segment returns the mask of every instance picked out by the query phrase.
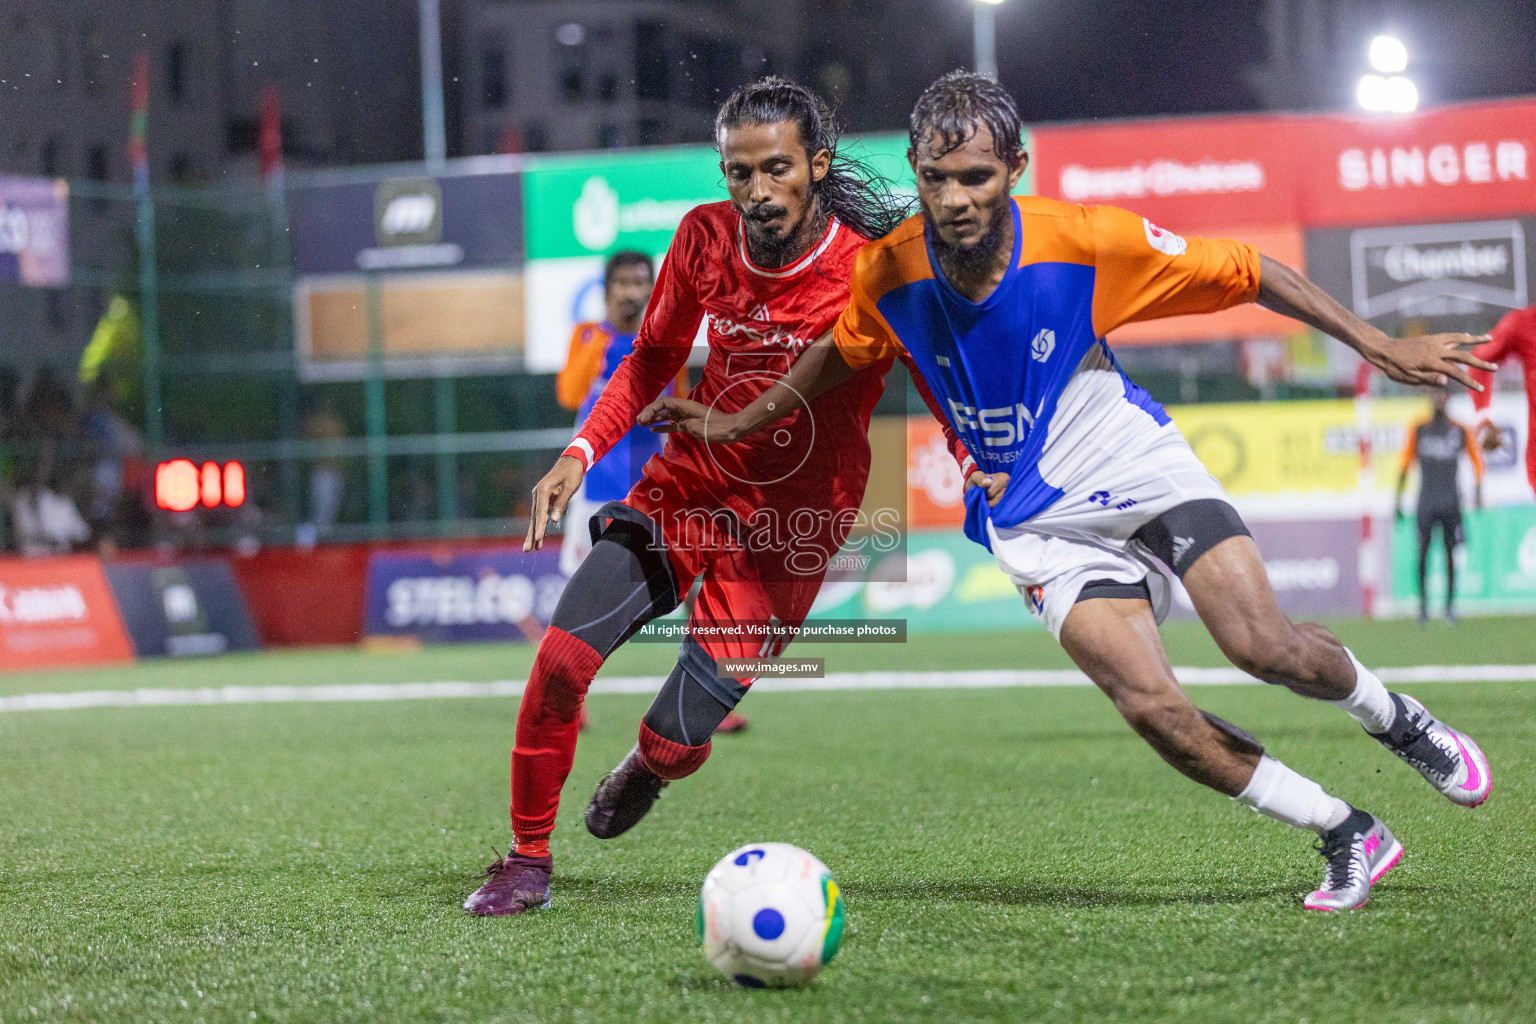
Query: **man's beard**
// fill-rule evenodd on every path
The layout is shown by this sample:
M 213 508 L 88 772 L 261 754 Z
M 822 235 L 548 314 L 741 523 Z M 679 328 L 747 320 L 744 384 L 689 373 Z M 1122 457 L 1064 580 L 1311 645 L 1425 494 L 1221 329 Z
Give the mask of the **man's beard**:
M 750 213 L 743 213 L 748 254 L 757 265 L 770 268 L 783 267 L 801 255 L 804 245 L 800 236 L 808 221 L 813 223 L 819 212 L 817 206 L 813 201 L 807 208 L 800 221 L 789 226 L 780 233 L 771 235 L 754 229 L 757 222 L 752 214 L 759 213 L 780 216 L 787 214 L 785 207 L 767 204 L 757 207 Z
M 988 270 L 1002 247 L 1006 230 L 1008 212 L 1006 202 L 998 205 L 991 210 L 991 222 L 985 233 L 969 246 L 953 245 L 943 242 L 937 229 L 930 230 L 931 244 L 940 265 L 948 277 L 965 279 L 979 276 Z

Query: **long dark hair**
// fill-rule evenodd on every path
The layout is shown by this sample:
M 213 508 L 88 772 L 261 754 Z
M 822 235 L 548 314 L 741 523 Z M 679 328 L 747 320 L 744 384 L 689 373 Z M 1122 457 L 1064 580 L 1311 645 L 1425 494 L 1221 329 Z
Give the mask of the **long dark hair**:
M 718 150 L 723 131 L 745 125 L 765 125 L 788 121 L 796 123 L 808 159 L 824 148 L 833 156 L 828 173 L 811 187 L 823 210 L 868 239 L 884 237 L 912 213 L 912 200 L 891 193 L 889 181 L 857 160 L 837 154 L 842 130 L 829 106 L 810 89 L 779 76 L 769 76 L 734 90 L 719 110 L 715 123 L 715 143 Z

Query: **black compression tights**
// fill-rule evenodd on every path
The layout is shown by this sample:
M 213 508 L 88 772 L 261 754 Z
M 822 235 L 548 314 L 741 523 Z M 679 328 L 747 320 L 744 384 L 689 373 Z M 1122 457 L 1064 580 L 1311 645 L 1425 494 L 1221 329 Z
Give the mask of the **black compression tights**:
M 636 553 L 638 533 L 629 533 L 627 524 L 615 524 L 599 539 L 564 590 L 550 624 L 591 645 L 605 660 L 644 624 L 673 610 L 679 602 L 664 566 L 653 555 Z M 706 742 L 730 710 L 679 663 L 673 668 L 644 719 L 650 729 L 670 741 L 692 747 Z
M 550 623 L 594 648 L 605 659 L 644 624 L 672 610 L 680 603 L 660 556 L 646 552 L 626 524 L 615 524 L 599 539 L 566 586 Z

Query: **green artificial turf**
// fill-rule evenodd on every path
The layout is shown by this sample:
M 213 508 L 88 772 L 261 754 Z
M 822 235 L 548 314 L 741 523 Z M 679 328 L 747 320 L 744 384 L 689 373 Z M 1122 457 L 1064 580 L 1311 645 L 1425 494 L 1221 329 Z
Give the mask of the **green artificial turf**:
M 291 649 L 232 655 L 210 660 L 150 661 L 129 666 L 40 673 L 0 673 L 0 696 L 28 693 L 112 689 L 468 681 L 526 680 L 535 649 L 526 644 L 475 644 L 364 652 L 353 648 Z M 1021 604 L 1021 629 L 1011 632 L 912 635 L 906 644 L 792 644 L 787 656 L 825 658 L 827 672 L 960 670 L 969 669 L 1069 669 L 1073 664 L 1049 633 L 1030 625 Z M 1375 622 L 1347 618 L 1326 623 L 1369 665 L 1470 664 L 1536 664 L 1536 617 L 1468 618 L 1453 628 L 1437 621 L 1424 628 L 1407 619 Z M 1163 625 L 1164 642 L 1174 665 L 1213 667 L 1229 665 L 1199 622 L 1177 621 Z M 676 659 L 676 644 L 630 643 L 617 651 L 604 668 L 602 675 L 666 675 Z
M 517 702 L 511 699 L 111 709 L 0 714 L 0 1024 L 34 1021 L 752 1021 L 849 1021 L 1514 1022 L 1536 1020 L 1536 683 L 1408 686 L 1433 710 L 1476 737 L 1494 763 L 1494 795 L 1475 812 L 1453 807 L 1334 709 L 1260 686 L 1198 687 L 1196 702 L 1257 732 L 1276 756 L 1386 820 L 1406 846 L 1405 858 L 1359 913 L 1323 916 L 1299 909 L 1323 867 L 1308 838 L 1187 782 L 1163 765 L 1091 688 L 759 694 L 749 699 L 750 731 L 717 740 L 714 757 L 625 838 L 602 844 L 583 831 L 579 813 L 597 778 L 631 746 L 644 697 L 595 696 L 555 839 L 555 908 L 519 919 L 472 920 L 458 906 L 506 836 L 507 754 Z M 832 867 L 847 899 L 848 925 L 840 955 L 809 990 L 755 993 L 727 983 L 698 954 L 691 927 L 698 884 L 718 856 L 742 843 L 769 838 L 805 845 Z M 528 651 L 484 646 L 378 657 L 347 651 L 288 653 L 2 680 L 6 693 L 130 686 L 241 685 L 519 678 Z M 1342 623 L 1344 638 L 1373 663 L 1536 662 L 1531 620 L 1481 620 L 1454 629 Z M 823 647 L 831 670 L 1065 666 L 1047 636 L 926 638 L 902 647 Z M 1175 664 L 1221 663 L 1191 626 L 1168 629 Z M 672 652 L 656 647 L 614 671 L 663 671 Z

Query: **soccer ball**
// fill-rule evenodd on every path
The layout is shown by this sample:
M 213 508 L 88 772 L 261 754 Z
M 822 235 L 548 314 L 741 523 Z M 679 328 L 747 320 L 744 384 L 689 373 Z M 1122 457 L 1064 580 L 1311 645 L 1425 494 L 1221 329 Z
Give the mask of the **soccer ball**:
M 773 842 L 745 845 L 722 858 L 707 875 L 701 890 L 695 924 L 705 957 L 727 977 L 744 986 L 755 988 L 796 986 L 809 983 L 838 950 L 844 922 L 844 903 L 828 868 L 812 854 L 790 844 Z

